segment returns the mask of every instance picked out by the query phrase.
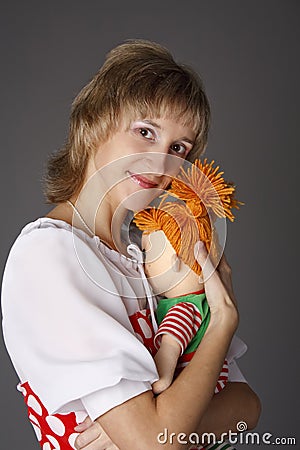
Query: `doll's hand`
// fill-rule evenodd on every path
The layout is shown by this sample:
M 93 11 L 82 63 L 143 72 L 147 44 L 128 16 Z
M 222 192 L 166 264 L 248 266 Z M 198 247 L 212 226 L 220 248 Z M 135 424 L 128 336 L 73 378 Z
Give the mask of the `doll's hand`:
M 101 426 L 97 421 L 93 422 L 89 416 L 81 423 L 74 430 L 81 433 L 77 438 L 75 442 L 75 448 L 78 450 L 119 450 L 115 445 L 110 439 Z
M 210 307 L 211 314 L 210 327 L 221 322 L 230 328 L 234 332 L 238 324 L 238 312 L 235 299 L 233 292 L 231 278 L 231 270 L 224 255 L 222 257 L 218 269 L 214 267 L 203 242 L 200 241 L 195 245 L 194 254 L 202 269 L 202 274 L 207 301 Z
M 154 394 L 159 394 L 168 388 L 171 384 L 173 380 L 175 370 L 177 365 L 178 359 L 181 353 L 181 346 L 173 336 L 168 334 L 163 334 L 161 340 L 160 347 L 157 352 L 154 358 L 157 368 L 159 375 L 159 380 L 152 384 L 152 390 Z

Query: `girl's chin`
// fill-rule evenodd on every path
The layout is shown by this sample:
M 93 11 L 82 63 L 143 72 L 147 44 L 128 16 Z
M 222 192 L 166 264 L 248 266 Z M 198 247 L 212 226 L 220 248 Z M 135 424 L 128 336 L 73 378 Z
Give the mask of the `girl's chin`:
M 122 205 L 127 209 L 133 211 L 139 211 L 145 208 L 156 198 L 161 195 L 164 191 L 158 188 L 148 189 L 143 189 L 141 188 L 127 195 L 125 198 L 123 196 Z
M 135 200 L 132 198 L 126 198 L 122 203 L 123 206 L 128 210 L 135 212 L 139 211 L 147 207 L 155 197 L 152 196 L 150 199 L 148 195 L 148 198 L 143 198 L 145 199 L 140 198 Z

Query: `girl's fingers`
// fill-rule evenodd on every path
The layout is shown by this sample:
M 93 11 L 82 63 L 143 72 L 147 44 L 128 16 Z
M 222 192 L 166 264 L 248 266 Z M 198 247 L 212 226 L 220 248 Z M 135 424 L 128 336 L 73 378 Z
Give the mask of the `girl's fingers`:
M 120 450 L 108 439 L 107 438 L 106 442 L 103 440 L 101 436 L 86 446 L 79 450 Z
M 87 447 L 82 448 L 82 450 L 119 450 L 119 448 L 114 445 L 111 441 L 106 442 L 108 443 L 103 443 L 101 437 L 99 438 L 86 446 Z
M 234 302 L 236 306 L 237 304 L 233 288 L 232 279 L 232 271 L 230 265 L 229 265 L 227 260 L 225 254 L 223 253 L 218 266 L 218 271 L 221 279 L 223 283 L 233 302 Z
M 203 281 L 206 285 L 212 277 L 216 278 L 220 278 L 219 277 L 211 260 L 206 249 L 205 245 L 202 241 L 198 241 L 195 245 L 194 250 L 194 255 L 196 259 L 200 265 L 202 269 L 202 273 Z
M 232 276 L 231 275 L 231 268 L 228 262 L 224 253 L 223 253 L 220 260 L 218 265 L 218 269 L 220 273 L 224 273 L 224 274 Z
M 204 243 L 200 241 L 196 243 L 194 250 L 195 257 L 199 263 L 202 269 L 203 279 L 206 296 L 209 304 L 212 315 L 215 311 L 219 311 L 227 302 L 231 303 L 230 295 L 218 272 L 215 268 L 208 254 Z
M 118 450 L 118 449 L 111 440 L 97 421 L 93 422 L 88 417 L 81 425 L 84 423 L 89 424 L 89 427 L 78 436 L 75 442 L 75 446 L 77 450 Z
M 81 432 L 85 431 L 88 428 L 94 423 L 88 415 L 84 420 L 84 421 L 77 425 L 74 429 L 75 431 L 80 433 Z
M 81 432 L 79 436 L 77 437 L 75 442 L 75 446 L 77 450 L 86 449 L 87 445 L 100 438 L 102 433 L 106 435 L 98 422 L 96 421 L 97 422 L 92 422 L 92 423 L 85 431 Z M 95 447 L 95 450 L 103 450 L 107 447 L 102 447 L 98 446 L 100 447 Z

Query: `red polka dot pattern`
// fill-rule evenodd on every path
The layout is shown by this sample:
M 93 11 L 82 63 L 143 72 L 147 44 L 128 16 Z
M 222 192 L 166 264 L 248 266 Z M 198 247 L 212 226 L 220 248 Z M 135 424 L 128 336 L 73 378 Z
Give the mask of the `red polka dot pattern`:
M 18 386 L 18 388 L 23 394 L 25 403 L 28 409 L 28 417 L 36 433 L 38 439 L 41 446 L 42 450 L 71 450 L 75 449 L 74 443 L 76 438 L 79 434 L 74 431 L 74 428 L 78 423 L 76 419 L 76 414 L 73 412 L 66 414 L 59 414 L 49 415 L 47 410 L 44 406 L 39 397 L 32 390 L 28 382 L 26 382 Z

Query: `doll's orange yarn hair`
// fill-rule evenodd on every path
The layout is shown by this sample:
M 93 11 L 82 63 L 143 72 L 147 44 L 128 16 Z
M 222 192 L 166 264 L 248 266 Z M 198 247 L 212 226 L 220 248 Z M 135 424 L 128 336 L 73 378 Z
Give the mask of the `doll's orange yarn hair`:
M 208 163 L 206 157 L 203 162 L 196 160 L 187 170 L 181 169 L 178 177 L 173 179 L 170 189 L 163 197 L 165 197 L 170 194 L 184 201 L 193 213 L 196 218 L 207 215 L 208 209 L 218 217 L 222 218 L 227 217 L 230 221 L 234 222 L 234 216 L 231 210 L 233 208 L 239 208 L 243 203 L 236 200 L 234 196 L 235 192 L 235 187 L 232 182 L 226 182 L 222 176 L 224 172 L 219 170 L 219 166 L 213 168 L 214 160 Z
M 196 220 L 191 213 L 186 205 L 182 204 L 177 201 L 173 202 L 163 202 L 156 208 L 152 208 L 144 210 L 135 215 L 134 221 L 139 229 L 149 234 L 155 231 L 162 230 L 174 249 L 176 253 L 182 260 L 186 264 L 196 273 L 200 275 L 201 271 L 201 267 L 195 259 L 193 252 L 194 245 L 200 239 L 205 242 L 208 251 L 209 251 L 211 239 L 211 226 L 208 216 L 203 216 L 200 220 Z
M 214 226 L 211 219 L 215 217 L 228 217 L 232 222 L 235 218 L 230 210 L 234 207 L 238 209 L 241 203 L 234 198 L 235 186 L 231 183 L 227 183 L 222 176 L 224 172 L 218 172 L 219 166 L 213 168 L 214 160 L 209 164 L 206 158 L 203 163 L 198 160 L 186 171 L 182 168 L 177 178 L 173 179 L 171 186 L 167 193 L 162 196 L 162 200 L 158 207 L 143 210 L 135 215 L 134 221 L 139 229 L 147 233 L 162 230 L 177 254 L 196 274 L 200 275 L 201 267 L 195 259 L 193 250 L 196 242 L 200 240 L 204 242 L 213 259 L 217 256 L 219 250 L 217 237 L 212 240 Z M 166 201 L 170 194 L 174 197 L 176 201 Z

